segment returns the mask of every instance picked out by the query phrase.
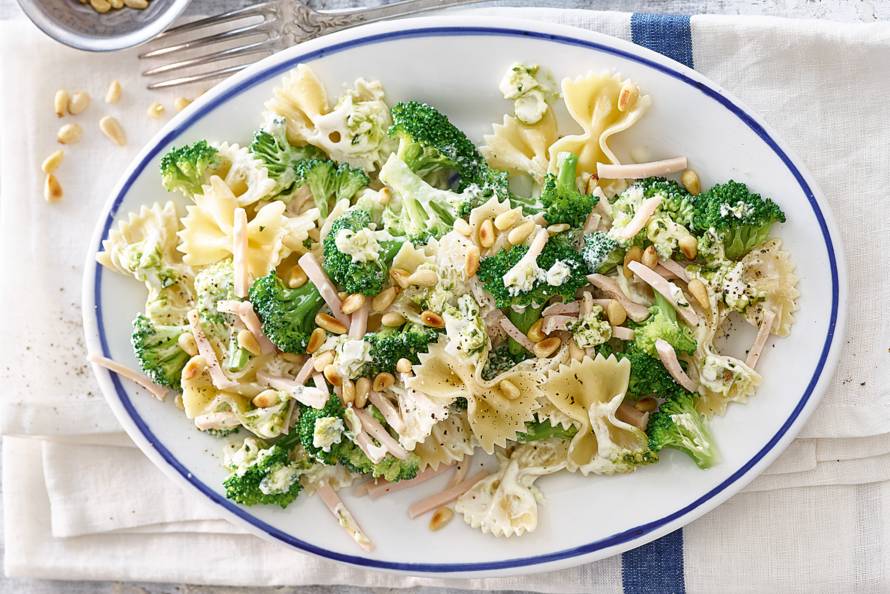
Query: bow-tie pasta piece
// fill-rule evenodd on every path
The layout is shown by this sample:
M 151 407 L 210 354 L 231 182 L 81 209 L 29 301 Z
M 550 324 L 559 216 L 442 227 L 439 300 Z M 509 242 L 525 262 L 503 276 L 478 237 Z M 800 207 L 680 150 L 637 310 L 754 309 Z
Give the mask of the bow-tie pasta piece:
M 764 296 L 763 300 L 747 308 L 745 314 L 747 321 L 755 326 L 759 326 L 766 312 L 772 312 L 776 317 L 771 333 L 781 336 L 787 336 L 794 321 L 794 312 L 798 309 L 797 302 L 800 293 L 797 287 L 798 279 L 790 256 L 782 247 L 781 240 L 773 239 L 755 248 L 742 259 L 744 269 L 743 280 L 757 292 Z
M 564 136 L 551 145 L 549 167 L 551 174 L 558 170 L 557 155 L 562 152 L 571 152 L 579 156 L 577 169 L 578 173 L 596 174 L 598 163 L 620 163 L 609 143 L 613 136 L 632 127 L 646 112 L 651 104 L 649 95 L 641 95 L 634 102 L 623 109 L 619 109 L 619 98 L 623 85 L 634 85 L 632 81 L 623 79 L 616 73 L 606 71 L 597 73 L 591 72 L 573 79 L 567 78 L 562 81 L 562 93 L 565 104 L 571 116 L 582 129 L 582 133 Z
M 475 447 L 475 441 L 468 421 L 466 412 L 452 413 L 444 420 L 439 422 L 433 426 L 429 435 L 424 441 L 416 443 L 413 453 L 420 459 L 420 469 L 431 468 L 435 470 L 442 464 L 451 464 L 459 462 L 472 454 Z
M 191 266 L 202 266 L 214 263 L 234 255 L 234 242 L 233 238 L 235 210 L 238 206 L 237 199 L 228 186 L 221 178 L 214 176 L 202 195 L 195 196 L 195 204 L 187 207 L 188 214 L 183 218 L 183 229 L 179 232 L 180 242 L 179 249 L 184 255 L 183 260 Z M 278 200 L 261 207 L 247 224 L 247 249 L 244 256 L 249 276 L 254 279 L 265 275 L 276 266 L 288 254 L 282 242 L 287 232 L 287 218 L 283 216 L 285 205 Z
M 537 184 L 542 184 L 548 169 L 548 148 L 558 139 L 556 119 L 551 109 L 548 109 L 542 119 L 534 125 L 524 124 L 512 116 L 504 116 L 503 124 L 494 124 L 492 134 L 484 136 L 485 145 L 480 148 L 480 152 L 493 167 L 520 174 L 528 174 Z
M 465 521 L 472 527 L 499 537 L 520 536 L 536 529 L 538 522 L 538 501 L 544 499 L 534 484 L 538 477 L 557 472 L 566 467 L 566 443 L 561 440 L 546 440 L 517 447 L 508 458 L 500 457 L 500 470 L 479 482 L 459 498 L 455 505 L 455 511 L 463 515 Z

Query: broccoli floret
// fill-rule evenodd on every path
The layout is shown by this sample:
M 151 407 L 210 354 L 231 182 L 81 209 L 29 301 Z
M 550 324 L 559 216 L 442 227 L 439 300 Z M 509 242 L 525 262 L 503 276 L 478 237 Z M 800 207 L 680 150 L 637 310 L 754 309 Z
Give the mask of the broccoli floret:
M 331 395 L 322 409 L 303 408 L 299 419 L 298 430 L 300 441 L 304 449 L 320 462 L 327 464 L 341 464 L 350 471 L 390 481 L 406 480 L 416 477 L 419 467 L 419 459 L 413 453 L 403 461 L 388 453 L 379 463 L 373 463 L 356 444 L 345 435 L 337 443 L 331 443 L 328 451 L 316 445 L 316 425 L 321 419 L 334 418 L 342 420 L 347 410 L 336 395 Z
M 284 509 L 295 500 L 301 491 L 299 477 L 305 466 L 305 461 L 291 461 L 290 448 L 277 444 L 264 448 L 261 442 L 248 438 L 234 457 L 238 457 L 238 462 L 230 467 L 232 474 L 223 482 L 227 498 L 243 505 L 277 505 Z
M 401 241 L 383 239 L 390 236 L 386 233 L 373 231 L 371 227 L 371 216 L 366 210 L 352 209 L 333 223 L 323 242 L 323 264 L 326 271 L 334 281 L 345 291 L 351 294 L 358 293 L 370 296 L 376 295 L 382 290 L 387 278 L 390 264 L 401 246 Z M 340 249 L 346 246 L 350 246 L 349 254 Z
M 360 169 L 352 167 L 345 163 L 337 164 L 331 160 L 313 159 L 305 159 L 297 162 L 296 169 L 297 186 L 308 186 L 316 206 L 319 208 L 322 218 L 327 217 L 334 203 L 343 199 L 350 199 L 370 182 L 366 173 Z
M 437 188 L 429 184 L 420 177 L 395 155 L 391 155 L 379 173 L 379 179 L 393 191 L 396 197 L 383 213 L 384 228 L 393 235 L 410 237 L 413 243 L 418 244 L 425 243 L 431 237 L 439 238 L 450 230 L 457 216 L 458 205 L 470 195 L 477 193 L 475 187 L 462 194 Z
M 451 187 L 453 174 L 457 173 L 457 190 L 462 191 L 473 186 L 479 187 L 481 195 L 496 195 L 502 198 L 509 198 L 506 174 L 491 169 L 470 139 L 443 114 L 430 105 L 415 101 L 397 103 L 391 110 L 393 122 L 388 134 L 399 139 L 398 157 L 407 164 L 409 168 L 429 183 L 438 187 Z
M 287 288 L 273 271 L 253 282 L 249 290 L 249 298 L 262 324 L 263 333 L 282 351 L 294 353 L 304 353 L 311 333 L 315 326 L 314 318 L 325 302 L 313 283 L 306 283 L 301 287 L 295 289 Z
M 345 408 L 341 401 L 336 395 L 331 395 L 322 410 L 309 407 L 302 408 L 297 427 L 297 431 L 301 445 L 315 459 L 325 464 L 332 465 L 338 462 L 339 445 L 346 439 L 342 435 L 339 443 L 333 444 L 326 449 L 318 445 L 315 438 L 316 424 L 320 419 L 332 418 L 342 420 Z
M 202 187 L 221 164 L 221 160 L 217 149 L 213 147 L 205 140 L 200 140 L 193 144 L 171 149 L 162 157 L 160 165 L 163 186 L 169 191 L 179 190 L 188 197 L 202 193 Z
M 658 195 L 663 198 L 659 210 L 668 214 L 673 221 L 687 227 L 692 223 L 693 211 L 693 196 L 680 184 L 675 181 L 660 177 L 650 177 L 637 181 L 642 187 L 644 197 L 648 198 Z
M 257 131 L 249 147 L 250 152 L 265 165 L 269 176 L 276 184 L 275 188 L 271 193 L 271 197 L 285 201 L 289 201 L 299 187 L 297 172 L 297 165 L 301 160 L 310 159 L 321 159 L 325 156 L 320 150 L 311 145 L 300 147 L 295 147 L 288 143 L 286 136 L 286 127 L 282 117 L 273 121 L 268 130 L 261 130 Z
M 157 324 L 153 322 L 143 314 L 139 314 L 134 320 L 131 341 L 137 358 L 143 371 L 153 382 L 166 387 L 179 389 L 181 374 L 183 368 L 189 359 L 189 355 L 178 346 L 178 337 L 188 330 L 187 326 L 170 326 Z
M 581 250 L 582 258 L 587 265 L 589 273 L 607 273 L 623 261 L 624 251 L 619 243 L 605 232 L 596 231 L 584 236 L 584 244 Z
M 681 393 L 670 398 L 662 404 L 658 411 L 652 415 L 647 428 L 650 449 L 657 452 L 667 446 L 682 450 L 690 456 L 701 469 L 709 468 L 718 460 L 716 446 L 703 418 L 696 409 L 693 394 Z
M 560 296 L 567 300 L 573 300 L 576 290 L 587 284 L 585 263 L 566 235 L 557 235 L 549 239 L 541 254 L 537 257 L 537 265 L 541 271 L 548 271 L 559 261 L 568 268 L 569 275 L 560 285 L 550 285 L 541 274 L 535 279 L 530 290 L 519 291 L 505 285 L 503 277 L 528 252 L 528 246 L 518 245 L 501 251 L 494 255 L 482 259 L 478 273 L 484 287 L 494 298 L 498 307 L 502 308 L 535 305 L 543 305 L 553 297 Z
M 577 434 L 578 429 L 573 426 L 567 429 L 561 426 L 554 426 L 548 421 L 532 421 L 526 423 L 526 428 L 524 432 L 517 432 L 516 441 L 521 442 L 529 442 L 543 440 L 551 438 L 566 439 L 570 439 Z
M 635 328 L 634 344 L 642 351 L 651 356 L 657 357 L 655 344 L 658 339 L 662 339 L 671 344 L 678 353 L 691 354 L 696 350 L 697 344 L 690 330 L 678 322 L 676 312 L 672 305 L 659 293 L 655 291 L 655 302 L 650 311 L 650 316 L 641 324 Z
M 630 377 L 627 392 L 628 396 L 635 399 L 652 395 L 663 398 L 668 398 L 683 391 L 682 387 L 677 384 L 660 360 L 639 349 L 635 344 L 631 343 L 625 349 L 623 353 L 615 353 L 618 358 L 626 358 L 630 361 L 631 367 Z
M 549 173 L 545 178 L 540 200 L 543 210 L 543 215 L 548 224 L 556 224 L 565 223 L 574 228 L 582 227 L 591 211 L 598 201 L 597 196 L 585 194 L 578 190 L 576 175 L 578 156 L 572 153 L 560 153 L 558 159 L 560 163 L 558 176 Z
M 777 222 L 785 222 L 786 218 L 784 213 L 776 203 L 753 192 L 744 184 L 730 180 L 725 183 L 716 185 L 694 198 L 692 222 L 693 228 L 701 234 L 713 228 L 723 243 L 726 257 L 736 260 L 767 239 L 772 225 Z
M 408 323 L 399 328 L 385 328 L 377 332 L 366 334 L 363 339 L 370 345 L 369 354 L 371 360 L 364 370 L 363 375 L 375 376 L 382 372 L 394 373 L 398 359 L 405 358 L 415 364 L 419 363 L 418 353 L 427 352 L 429 343 L 438 340 L 438 332 L 431 328 L 412 323 Z

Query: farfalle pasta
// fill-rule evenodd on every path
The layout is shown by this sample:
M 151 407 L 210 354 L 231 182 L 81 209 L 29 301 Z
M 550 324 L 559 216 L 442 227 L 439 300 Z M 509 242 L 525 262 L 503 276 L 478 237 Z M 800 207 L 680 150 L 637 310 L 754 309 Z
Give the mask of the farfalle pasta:
M 113 368 L 159 395 L 175 390 L 189 430 L 201 431 L 201 448 L 221 440 L 225 496 L 240 505 L 290 506 L 297 498 L 318 495 L 360 547 L 372 543 L 337 492 L 354 483 L 373 498 L 451 471 L 446 489 L 409 506 L 411 518 L 450 505 L 468 525 L 494 537 L 520 537 L 546 522 L 546 475 L 569 471 L 585 482 L 632 471 L 645 472 L 664 448 L 679 449 L 702 469 L 719 463 L 718 440 L 708 429 L 708 417 L 753 397 L 763 379 L 756 368 L 770 341 L 791 331 L 799 293 L 791 256 L 769 232 L 786 218 L 779 205 L 738 181 L 689 188 L 686 157 L 677 156 L 651 163 L 621 164 L 618 155 L 632 154 L 628 129 L 646 115 L 652 100 L 636 83 L 614 72 L 588 73 L 562 80 L 562 100 L 579 129 L 560 129 L 554 109 L 556 86 L 543 65 L 512 64 L 498 87 L 514 109 L 491 127 L 478 148 L 450 117 L 427 103 L 406 100 L 389 107 L 382 81 L 358 79 L 334 101 L 310 67 L 301 64 L 282 79 L 251 137 L 204 139 L 169 150 L 160 161 L 160 182 L 176 200 L 143 207 L 110 230 L 97 261 L 146 285 L 147 302 L 134 307 L 132 342 L 141 373 L 111 361 Z M 759 328 L 745 360 L 714 343 L 736 315 Z

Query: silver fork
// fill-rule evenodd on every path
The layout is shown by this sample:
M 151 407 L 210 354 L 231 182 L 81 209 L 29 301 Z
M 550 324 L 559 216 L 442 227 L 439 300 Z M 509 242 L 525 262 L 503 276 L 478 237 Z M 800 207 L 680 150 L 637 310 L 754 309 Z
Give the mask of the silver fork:
M 226 77 L 275 52 L 321 35 L 361 24 L 478 2 L 483 0 L 408 0 L 377 7 L 330 11 L 315 11 L 300 0 L 270 0 L 261 3 L 190 22 L 168 29 L 153 40 L 149 50 L 139 55 L 140 59 L 169 59 L 174 60 L 143 71 L 143 76 L 156 77 L 191 69 L 196 71 L 149 83 L 148 89 L 159 89 Z M 219 62 L 239 60 L 236 64 L 219 67 Z

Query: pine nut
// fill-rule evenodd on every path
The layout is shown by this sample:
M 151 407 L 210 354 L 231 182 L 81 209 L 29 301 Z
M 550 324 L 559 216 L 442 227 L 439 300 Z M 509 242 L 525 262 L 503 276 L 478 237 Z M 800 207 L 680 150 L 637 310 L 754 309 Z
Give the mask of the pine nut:
M 315 353 L 322 345 L 325 341 L 327 336 L 325 330 L 321 328 L 315 328 L 311 334 L 307 343 L 306 352 L 310 354 Z
M 259 408 L 265 408 L 276 405 L 279 400 L 279 395 L 277 391 L 273 389 L 268 389 L 259 393 L 253 398 L 252 403 Z
M 385 206 L 391 202 L 392 198 L 392 194 L 389 188 L 384 187 L 379 190 L 378 195 L 378 201 L 381 206 Z
M 57 141 L 61 144 L 73 144 L 79 141 L 82 135 L 82 129 L 80 125 L 75 123 L 70 123 L 62 126 L 57 133 Z
M 63 197 L 63 190 L 58 180 L 54 174 L 47 174 L 45 178 L 44 189 L 44 197 L 47 202 L 56 202 Z
M 513 227 L 520 219 L 522 216 L 521 209 L 512 209 L 497 215 L 494 220 L 494 227 L 500 231 L 504 231 Z
M 348 297 L 349 294 L 345 291 L 339 291 L 337 294 L 338 298 L 341 302 Z
M 425 287 L 434 287 L 438 281 L 438 277 L 435 271 L 427 269 L 418 269 L 407 278 L 410 285 Z
M 183 97 L 179 97 L 174 100 L 174 107 L 178 113 L 187 107 L 193 100 Z
M 546 336 L 543 332 L 543 325 L 544 319 L 540 318 L 535 321 L 529 329 L 527 333 L 527 337 L 534 343 L 538 343 L 546 338 Z
M 318 312 L 315 317 L 315 324 L 334 334 L 340 335 L 346 333 L 347 329 L 345 325 L 340 322 L 332 316 L 323 312 Z
M 123 8 L 124 4 L 123 0 L 109 0 L 111 4 L 113 9 L 119 9 Z
M 517 399 L 520 395 L 520 391 L 518 387 L 509 380 L 502 380 L 498 385 L 499 388 L 504 397 L 509 400 L 513 400 Z
M 369 394 L 371 390 L 371 380 L 366 377 L 361 377 L 355 383 L 355 388 L 354 403 L 356 408 L 364 408 L 367 402 Z
M 122 89 L 119 81 L 115 79 L 110 83 L 105 95 L 105 103 L 109 104 L 113 104 L 118 102 L 122 93 Z
M 707 290 L 704 284 L 701 280 L 694 278 L 689 281 L 687 285 L 687 289 L 705 311 L 710 311 L 710 301 Z
M 401 268 L 390 268 L 390 276 L 393 280 L 397 284 L 403 289 L 409 287 L 409 278 L 411 273 Z
M 322 373 L 327 381 L 333 386 L 337 386 L 338 387 L 342 385 L 343 379 L 339 372 L 335 366 L 329 363 L 324 369 Z
M 334 351 L 325 351 L 323 353 L 317 354 L 313 356 L 313 369 L 317 372 L 321 372 L 328 366 L 333 363 L 334 357 Z
M 342 381 L 341 392 L 341 399 L 344 405 L 349 405 L 355 402 L 356 396 L 356 387 L 354 382 L 347 378 Z
M 59 149 L 48 156 L 43 162 L 41 166 L 42 171 L 47 174 L 53 173 L 58 168 L 62 161 L 64 156 L 63 150 Z
M 541 358 L 547 358 L 554 354 L 561 345 L 561 338 L 554 336 L 545 339 L 535 344 L 533 350 L 536 357 Z
M 357 293 L 348 295 L 341 303 L 341 309 L 344 314 L 349 315 L 359 310 L 365 305 L 366 299 L 364 295 Z
M 125 5 L 130 8 L 140 10 L 147 8 L 148 4 L 147 0 L 123 0 Z
M 649 245 L 643 252 L 641 259 L 641 263 L 649 268 L 653 269 L 657 266 L 658 262 L 658 255 L 653 245 Z
M 475 276 L 478 271 L 480 260 L 480 252 L 478 246 L 473 245 L 468 248 L 465 257 L 465 270 L 468 278 Z
M 302 365 L 305 361 L 302 355 L 294 353 L 283 352 L 279 354 L 282 359 L 290 363 Z
M 463 218 L 457 218 L 454 223 L 454 230 L 466 237 L 470 236 L 472 231 L 470 225 Z
M 151 118 L 156 119 L 160 119 L 163 115 L 165 111 L 165 107 L 161 103 L 157 102 L 153 102 L 147 109 L 147 115 Z
M 450 507 L 442 506 L 435 510 L 429 522 L 429 529 L 432 531 L 437 531 L 441 529 L 449 523 L 453 519 L 454 513 Z
M 400 373 L 406 374 L 411 372 L 413 368 L 413 364 L 409 359 L 405 358 L 400 358 L 396 364 L 396 370 Z
M 584 358 L 586 354 L 585 350 L 580 347 L 575 341 L 574 339 L 570 339 L 569 344 L 569 351 L 570 355 L 573 360 L 580 361 Z
M 421 322 L 426 326 L 434 328 L 444 328 L 445 324 L 443 318 L 438 314 L 429 310 L 424 310 L 420 315 Z
M 206 360 L 201 355 L 191 357 L 184 367 L 181 375 L 182 379 L 187 380 L 193 379 L 202 373 L 207 366 Z
M 194 337 L 191 332 L 184 332 L 178 337 L 177 341 L 178 347 L 191 357 L 193 357 L 198 354 L 198 351 Z
M 640 400 L 634 403 L 634 408 L 641 412 L 653 412 L 657 407 L 657 402 L 654 398 L 648 397 Z
M 381 313 L 391 305 L 397 295 L 397 291 L 395 287 L 388 287 L 382 291 L 372 299 L 371 308 L 373 313 Z
M 112 116 L 105 116 L 100 120 L 99 125 L 101 131 L 113 142 L 119 146 L 123 146 L 126 145 L 126 137 L 124 131 L 117 119 Z
M 633 108 L 639 97 L 639 88 L 634 83 L 629 80 L 625 80 L 620 89 L 617 104 L 618 112 L 625 112 Z
M 551 236 L 567 231 L 570 227 L 567 223 L 560 223 L 558 224 L 554 224 L 547 227 L 548 234 Z
M 69 94 L 67 90 L 63 89 L 56 90 L 54 97 L 54 113 L 60 118 L 65 116 L 69 100 Z
M 307 276 L 300 266 L 296 265 L 290 269 L 288 276 L 288 282 L 287 280 L 288 287 L 295 289 L 303 286 L 307 282 L 308 278 Z
M 380 372 L 374 379 L 372 385 L 373 392 L 381 392 L 393 386 L 395 382 L 395 378 L 391 373 L 385 372 Z
M 631 279 L 633 276 L 633 272 L 628 268 L 628 264 L 633 261 L 640 262 L 642 255 L 642 249 L 638 246 L 633 246 L 628 249 L 625 255 L 624 262 L 623 272 L 626 278 Z
M 626 322 L 627 316 L 626 308 L 618 301 L 613 299 L 609 303 L 606 309 L 607 317 L 611 326 L 621 326 Z
M 487 219 L 479 226 L 478 237 L 478 242 L 480 246 L 487 249 L 493 246 L 495 239 L 495 233 L 493 224 L 491 219 Z
M 257 340 L 253 333 L 246 329 L 243 329 L 238 332 L 237 341 L 239 347 L 250 352 L 253 356 L 258 356 L 262 354 L 261 349 Z
M 405 319 L 403 315 L 397 312 L 386 312 L 381 318 L 381 324 L 386 327 L 400 327 L 405 323 Z
M 681 238 L 678 242 L 678 246 L 680 250 L 688 260 L 694 260 L 697 255 L 697 240 L 693 235 L 688 235 Z
M 526 221 L 510 230 L 507 238 L 509 243 L 513 245 L 517 245 L 525 241 L 535 228 L 535 225 L 533 221 Z
M 686 169 L 681 173 L 680 180 L 685 189 L 692 195 L 698 195 L 701 191 L 701 186 L 698 173 L 691 169 Z
M 106 13 L 111 10 L 111 4 L 106 0 L 89 0 L 91 7 L 97 12 L 101 14 Z
M 77 91 L 71 95 L 67 106 L 68 112 L 72 115 L 78 115 L 87 109 L 90 103 L 90 95 L 84 91 Z

